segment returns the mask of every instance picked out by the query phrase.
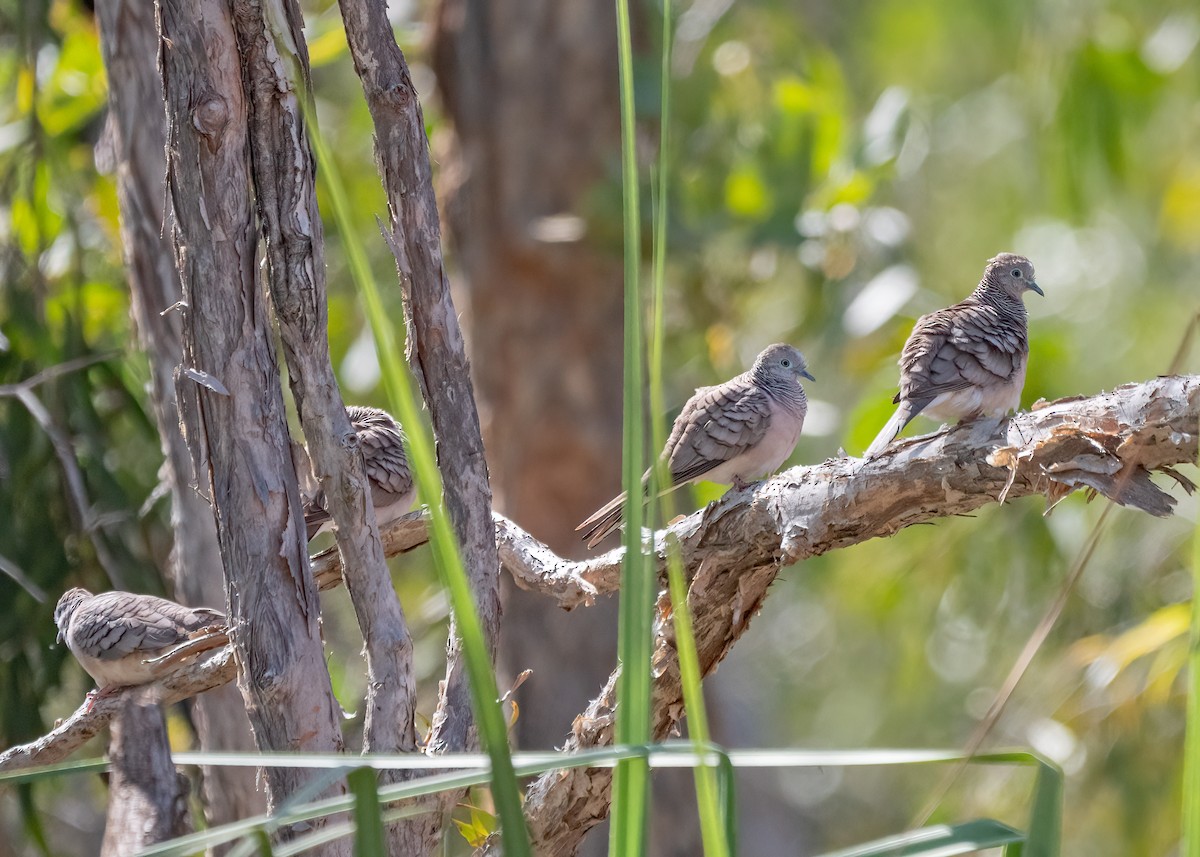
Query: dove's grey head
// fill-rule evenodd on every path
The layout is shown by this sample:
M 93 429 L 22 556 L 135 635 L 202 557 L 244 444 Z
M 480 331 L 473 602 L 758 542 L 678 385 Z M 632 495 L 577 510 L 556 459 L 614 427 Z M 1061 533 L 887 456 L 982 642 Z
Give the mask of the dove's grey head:
M 60 644 L 64 641 L 66 632 L 72 616 L 81 602 L 92 597 L 92 593 L 85 589 L 76 587 L 69 590 L 60 597 L 54 612 L 54 620 L 58 630 L 57 640 Z
M 771 379 L 777 382 L 793 380 L 798 384 L 798 378 L 804 378 L 815 381 L 814 377 L 809 373 L 805 358 L 800 351 L 788 344 L 776 343 L 765 348 L 757 357 L 751 371 L 755 378 L 761 380 Z
M 1032 263 L 1025 257 L 1010 253 L 1002 253 L 989 260 L 980 286 L 999 290 L 1013 298 L 1020 299 L 1026 291 L 1033 291 L 1044 297 L 1044 293 L 1037 283 Z
M 387 412 L 374 407 L 353 405 L 346 408 L 347 414 L 354 428 L 359 432 L 372 431 L 393 439 L 398 443 L 402 443 L 406 439 L 403 430 L 397 421 Z

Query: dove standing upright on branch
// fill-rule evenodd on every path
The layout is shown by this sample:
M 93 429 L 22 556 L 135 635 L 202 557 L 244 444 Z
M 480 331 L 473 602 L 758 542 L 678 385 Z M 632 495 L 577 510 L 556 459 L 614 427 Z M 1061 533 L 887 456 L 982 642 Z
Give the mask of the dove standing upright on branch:
M 660 457 L 667 464 L 671 483 L 667 490 L 700 480 L 741 486 L 777 469 L 795 449 L 807 410 L 807 399 L 799 378 L 814 380 L 800 351 L 787 344 L 772 344 L 759 354 L 750 370 L 722 384 L 697 389 L 673 424 L 672 432 Z M 625 496 L 623 492 L 578 526 L 591 548 L 621 525 Z M 649 469 L 643 477 L 643 491 L 649 480 Z
M 399 424 L 391 415 L 380 409 L 361 406 L 349 406 L 346 410 L 351 423 L 357 433 L 378 525 L 382 526 L 402 516 L 412 508 L 416 493 L 404 446 L 405 437 Z M 319 490 L 304 506 L 305 520 L 308 540 L 333 528 L 333 521 L 326 507 L 326 498 L 323 490 Z
M 112 591 L 96 595 L 83 588 L 72 588 L 62 595 L 55 609 L 54 620 L 59 630 L 58 641 L 65 643 L 86 671 L 96 682 L 102 694 L 120 687 L 146 684 L 160 677 L 163 670 L 151 661 L 173 647 L 188 640 L 195 632 L 224 625 L 226 617 L 218 611 L 207 608 L 189 608 L 163 598 L 120 591 Z
M 893 401 L 900 406 L 863 455 L 867 460 L 878 456 L 916 415 L 923 413 L 945 422 L 1000 416 L 1018 407 L 1026 373 L 1028 354 L 1027 312 L 1022 299 L 1026 290 L 1045 295 L 1035 280 L 1034 266 L 1025 257 L 1003 252 L 989 261 L 979 285 L 968 298 L 950 307 L 920 317 L 900 354 L 900 389 Z

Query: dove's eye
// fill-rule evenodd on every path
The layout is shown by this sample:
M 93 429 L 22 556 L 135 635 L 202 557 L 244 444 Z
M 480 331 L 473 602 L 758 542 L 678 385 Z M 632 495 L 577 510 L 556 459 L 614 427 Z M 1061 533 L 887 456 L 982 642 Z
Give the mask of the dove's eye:
M 1022 273 L 1020 269 L 1012 269 L 1011 276 L 1015 278 L 1022 278 Z
M 784 368 L 791 368 L 792 364 L 791 360 L 787 358 L 781 359 L 780 365 Z

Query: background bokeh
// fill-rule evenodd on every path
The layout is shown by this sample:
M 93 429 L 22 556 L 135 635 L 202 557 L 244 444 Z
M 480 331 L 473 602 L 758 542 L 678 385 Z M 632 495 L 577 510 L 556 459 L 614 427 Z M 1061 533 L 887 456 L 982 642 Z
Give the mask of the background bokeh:
M 1032 355 L 1023 403 L 1097 391 L 1167 372 L 1200 307 L 1200 10 L 1185 0 L 1033 0 L 969 3 L 952 0 L 699 0 L 681 5 L 675 36 L 667 311 L 668 398 L 678 407 L 695 387 L 740 373 L 765 343 L 787 339 L 804 349 L 814 376 L 809 420 L 791 465 L 862 450 L 891 411 L 896 355 L 916 316 L 964 297 L 994 253 L 1008 249 L 1031 257 L 1047 297 L 1028 296 Z M 103 136 L 106 86 L 92 12 L 79 2 L 0 0 L 0 384 L 10 384 L 75 357 L 96 356 L 96 364 L 36 388 L 80 473 L 87 505 L 73 505 L 53 443 L 20 401 L 0 396 L 0 745 L 30 740 L 75 707 L 88 683 L 54 640 L 52 605 L 69 585 L 161 591 L 170 541 L 167 498 L 155 491 L 161 455 L 145 392 L 150 372 L 134 343 Z M 1036 497 L 921 527 L 785 569 L 765 608 L 709 685 L 716 740 L 737 747 L 962 747 L 1096 524 L 1102 503 L 1072 495 L 1049 515 Z M 1180 492 L 1178 515 L 1165 521 L 1118 509 L 1066 610 L 987 746 L 1033 746 L 1067 770 L 1064 854 L 1169 855 L 1177 845 L 1184 710 L 1182 691 L 1191 590 L 1186 548 L 1198 507 Z M 763 770 L 741 776 L 744 854 L 813 853 L 904 828 L 935 788 L 940 770 Z M 370 122 L 346 51 L 336 7 L 324 1 L 305 4 L 321 128 L 336 156 L 377 276 L 389 283 L 395 269 L 373 219 L 387 207 L 374 170 Z M 0 854 L 48 853 L 96 854 L 105 792 L 96 778 L 0 796 Z M 372 344 L 350 284 L 336 231 L 329 227 L 330 341 L 347 400 L 382 403 Z M 419 555 L 395 564 L 395 580 L 416 637 L 422 711 L 429 714 L 442 668 L 446 604 L 429 566 Z M 1031 786 L 1027 772 L 973 767 L 953 787 L 939 818 L 989 815 L 1023 824 Z M 393 17 L 423 98 L 438 173 L 455 131 L 442 112 L 427 47 L 433 6 L 398 4 Z M 598 253 L 620 256 L 619 155 L 614 147 L 607 168 L 573 213 Z M 331 671 L 344 708 L 355 711 L 364 680 L 345 594 L 325 595 Z M 659 114 L 656 8 L 640 7 L 638 107 L 650 164 Z M 190 740 L 185 717 L 174 715 L 171 730 L 180 747 Z M 563 729 L 535 737 L 537 747 L 562 743 Z M 1200 351 L 1192 349 L 1180 368 L 1200 372 Z M 721 489 L 701 485 L 694 501 L 711 500 Z M 588 668 L 607 674 L 611 657 Z

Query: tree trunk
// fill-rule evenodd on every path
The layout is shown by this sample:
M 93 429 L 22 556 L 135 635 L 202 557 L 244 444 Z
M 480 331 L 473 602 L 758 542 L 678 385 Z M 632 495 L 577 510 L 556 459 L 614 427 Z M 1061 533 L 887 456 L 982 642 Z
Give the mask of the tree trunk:
M 433 61 L 443 102 L 456 130 L 455 151 L 442 159 L 444 208 L 468 296 L 463 319 L 477 360 L 473 361 L 498 509 L 566 557 L 583 554 L 575 525 L 620 490 L 623 279 L 620 258 L 596 234 L 586 206 L 619 159 L 619 123 L 615 17 L 609 0 L 563 4 L 554 0 L 443 0 L 438 9 Z M 518 693 L 522 713 L 515 727 L 516 741 L 525 749 L 558 747 L 616 657 L 616 603 L 570 613 L 548 609 L 543 599 L 507 585 L 500 664 L 510 678 L 528 668 L 533 674 Z
M 161 65 L 168 120 L 168 184 L 176 218 L 174 238 L 185 303 L 183 365 L 177 383 L 190 448 L 206 470 L 226 579 L 227 612 L 241 687 L 259 749 L 330 751 L 342 749 L 338 710 L 324 659 L 319 623 L 319 604 L 308 564 L 305 529 L 264 298 L 257 276 L 256 233 L 250 194 L 247 107 L 243 93 L 238 49 L 227 5 L 219 0 L 163 0 L 159 8 Z M 311 771 L 269 767 L 265 772 L 268 807 L 273 810 L 310 780 Z M 343 841 L 324 846 L 319 853 L 349 854 L 349 843 Z
M 620 264 L 589 231 L 587 202 L 616 158 L 619 128 L 614 16 L 610 2 L 560 3 L 551 0 L 444 0 L 438 11 L 434 64 L 443 98 L 457 133 L 457 148 L 445 165 L 447 217 L 467 286 L 466 322 L 474 352 L 487 358 L 474 361 L 498 508 L 563 555 L 579 555 L 583 548 L 573 527 L 619 489 L 623 288 Z M 526 748 L 560 745 L 573 717 L 595 692 L 615 654 L 615 612 L 610 608 L 572 613 L 547 610 L 540 598 L 509 590 L 501 660 L 511 674 L 532 667 L 534 676 L 521 687 L 517 739 Z
M 112 763 L 109 784 L 110 796 L 100 857 L 123 857 L 139 853 L 150 846 L 187 833 L 189 829 L 187 814 L 188 783 L 186 777 L 177 772 L 173 764 L 162 709 L 149 698 L 130 695 L 111 728 L 112 739 L 108 753 Z
M 350 51 L 374 125 L 376 154 L 389 209 L 387 237 L 395 259 L 404 300 L 408 360 L 429 409 L 447 514 L 454 526 L 488 654 L 495 660 L 500 626 L 499 563 L 492 516 L 492 490 L 465 345 L 443 263 L 440 225 L 422 109 L 406 61 L 394 37 L 384 0 L 339 0 Z M 425 745 L 428 753 L 462 752 L 478 748 L 478 729 L 474 719 L 464 654 L 456 618 L 452 613 L 447 651 L 447 668 Z M 427 853 L 435 848 L 444 823 L 444 813 L 427 812 L 412 819 Z M 444 812 L 455 806 L 460 792 L 444 792 L 435 797 Z
M 160 476 L 169 491 L 174 541 L 169 569 L 178 601 L 193 606 L 221 606 L 224 602 L 223 574 L 211 508 L 195 489 L 190 455 L 180 430 L 173 375 L 181 359 L 180 313 L 166 311 L 180 300 L 181 291 L 165 217 L 165 129 L 160 78 L 154 63 L 159 43 L 151 4 L 98 0 L 96 10 L 109 84 L 109 112 L 106 141 L 116 174 L 124 255 L 129 280 L 133 313 L 141 347 L 148 355 L 151 372 L 150 394 L 165 459 Z M 201 749 L 239 751 L 253 749 L 250 726 L 240 694 L 230 685 L 196 698 L 192 711 Z M 265 798 L 256 786 L 252 768 L 203 768 L 203 794 L 208 824 L 217 825 L 265 811 Z

